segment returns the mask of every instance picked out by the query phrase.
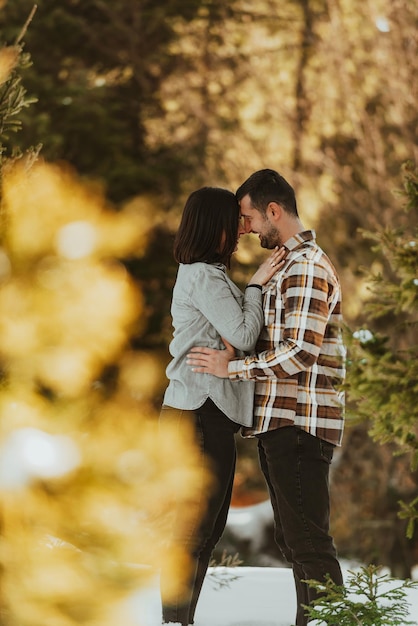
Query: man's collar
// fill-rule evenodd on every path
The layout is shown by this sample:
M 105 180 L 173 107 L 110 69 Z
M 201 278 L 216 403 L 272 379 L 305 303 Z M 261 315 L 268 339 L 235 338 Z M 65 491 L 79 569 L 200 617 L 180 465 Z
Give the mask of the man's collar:
M 284 246 L 290 251 L 295 250 L 304 243 L 310 241 L 314 241 L 316 238 L 316 234 L 314 230 L 306 230 L 300 232 L 293 236 L 284 243 Z

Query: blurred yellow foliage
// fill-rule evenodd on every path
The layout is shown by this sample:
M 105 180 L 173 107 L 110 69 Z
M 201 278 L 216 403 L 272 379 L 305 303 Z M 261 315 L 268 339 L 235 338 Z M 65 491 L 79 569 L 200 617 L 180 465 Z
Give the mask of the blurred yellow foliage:
M 84 185 L 68 168 L 42 163 L 26 168 L 23 161 L 4 170 L 0 267 L 0 358 L 2 385 L 0 392 L 0 490 L 1 494 L 0 587 L 3 598 L 2 623 L 23 626 L 74 626 L 141 625 L 140 619 L 129 606 L 129 598 L 155 577 L 162 557 L 173 565 L 173 586 L 187 576 L 187 559 L 180 546 L 170 546 L 168 530 L 176 497 L 193 516 L 193 499 L 197 475 L 201 481 L 201 463 L 192 432 L 159 431 L 151 400 L 160 383 L 161 369 L 150 355 L 129 350 L 129 339 L 143 312 L 143 298 L 121 261 L 124 255 L 142 255 L 146 244 L 150 206 L 137 200 L 118 212 L 110 210 L 99 190 Z M 119 371 L 110 389 L 100 377 L 108 365 Z

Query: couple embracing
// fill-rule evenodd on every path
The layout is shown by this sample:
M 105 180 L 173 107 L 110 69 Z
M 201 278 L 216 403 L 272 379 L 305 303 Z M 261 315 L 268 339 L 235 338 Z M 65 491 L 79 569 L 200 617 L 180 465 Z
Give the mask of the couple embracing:
M 208 493 L 197 493 L 196 525 L 179 534 L 183 524 L 174 522 L 173 539 L 185 547 L 191 563 L 187 589 L 176 597 L 165 593 L 171 585 L 163 563 L 161 572 L 161 592 L 164 624 L 187 626 L 194 623 L 194 614 L 213 549 L 224 531 L 230 504 L 236 460 L 235 433 L 257 438 L 260 465 L 268 487 L 274 513 L 276 543 L 293 570 L 297 600 L 296 626 L 305 626 L 308 622 L 304 607 L 314 599 L 316 592 L 303 581 L 311 579 L 322 581 L 328 573 L 334 582 L 341 585 L 343 578 L 330 531 L 329 470 L 335 447 L 341 445 L 343 429 L 343 398 L 339 388 L 344 378 L 344 349 L 342 338 L 341 288 L 335 268 L 316 242 L 314 230 L 305 230 L 299 218 L 294 190 L 288 182 L 274 170 L 266 169 L 253 173 L 234 193 L 220 188 L 206 187 L 193 192 L 186 202 L 174 246 L 174 255 L 179 267 L 172 300 L 173 338 L 170 344 L 171 361 L 167 369 L 168 384 L 159 423 L 175 420 L 179 428 L 192 423 L 203 460 L 211 466 L 215 487 Z M 262 247 L 273 251 L 257 270 L 242 293 L 227 274 L 231 258 L 243 233 L 258 233 Z M 182 512 L 179 506 L 175 519 L 181 521 Z

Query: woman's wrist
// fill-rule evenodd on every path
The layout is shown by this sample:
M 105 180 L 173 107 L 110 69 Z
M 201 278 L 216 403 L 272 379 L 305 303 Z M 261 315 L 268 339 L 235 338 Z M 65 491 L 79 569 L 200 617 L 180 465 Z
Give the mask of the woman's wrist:
M 262 290 L 262 286 L 261 284 L 253 283 L 248 283 L 245 288 L 254 287 L 259 289 Z

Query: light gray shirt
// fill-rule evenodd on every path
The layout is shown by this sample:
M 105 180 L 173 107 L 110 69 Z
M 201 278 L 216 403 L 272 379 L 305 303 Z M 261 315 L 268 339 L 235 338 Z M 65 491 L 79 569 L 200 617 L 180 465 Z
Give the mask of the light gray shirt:
M 262 296 L 261 290 L 255 287 L 246 288 L 245 294 L 228 278 L 224 265 L 198 262 L 191 264 L 180 264 L 173 292 L 171 311 L 174 331 L 169 350 L 173 358 L 165 371 L 170 382 L 164 396 L 164 404 L 171 407 L 188 410 L 199 408 L 209 398 L 233 421 L 247 426 L 252 424 L 253 416 L 254 383 L 219 378 L 213 375 L 193 372 L 191 366 L 186 364 L 187 354 L 193 346 L 203 346 L 218 349 L 224 348 L 222 336 L 237 349 L 239 354 L 253 351 L 263 325 Z

